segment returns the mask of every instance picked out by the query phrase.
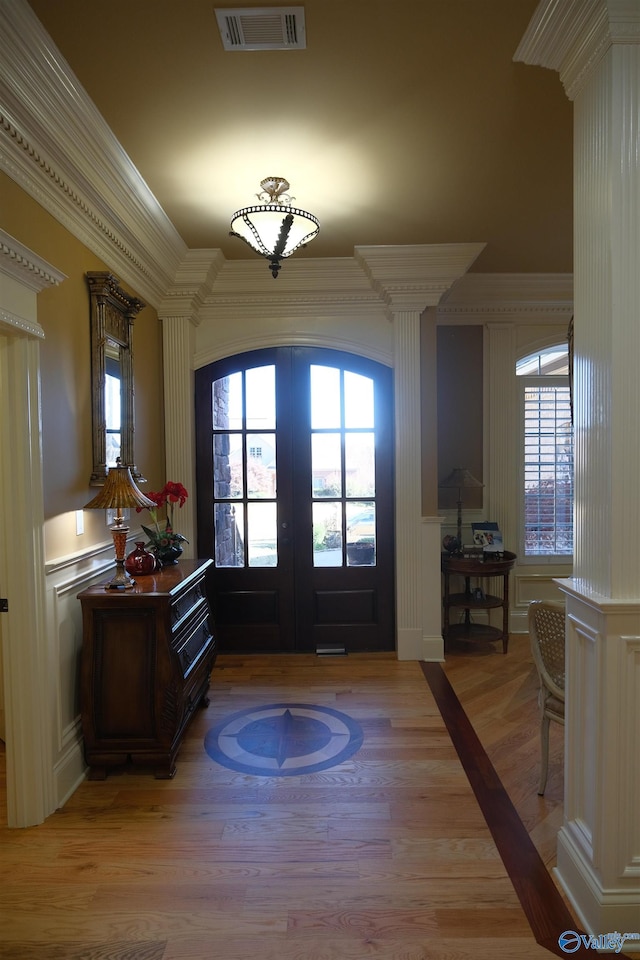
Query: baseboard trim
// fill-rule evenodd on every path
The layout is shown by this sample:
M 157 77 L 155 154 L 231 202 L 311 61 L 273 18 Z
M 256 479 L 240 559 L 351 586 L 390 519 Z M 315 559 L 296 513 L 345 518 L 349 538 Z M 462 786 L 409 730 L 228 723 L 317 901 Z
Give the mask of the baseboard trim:
M 421 659 L 426 662 L 444 662 L 444 641 L 442 635 L 436 635 L 434 636 L 423 636 L 422 641 L 422 655 Z
M 83 747 L 83 742 L 80 740 L 69 747 L 65 753 L 54 767 L 54 785 L 56 808 L 62 808 L 67 801 L 86 777 L 87 766 L 84 760 Z
M 616 931 L 640 932 L 637 889 L 604 889 L 597 876 L 585 860 L 571 835 L 570 828 L 563 826 L 558 835 L 558 846 L 556 876 L 569 901 L 588 932 L 594 936 Z M 640 939 L 624 941 L 624 953 L 640 953 Z

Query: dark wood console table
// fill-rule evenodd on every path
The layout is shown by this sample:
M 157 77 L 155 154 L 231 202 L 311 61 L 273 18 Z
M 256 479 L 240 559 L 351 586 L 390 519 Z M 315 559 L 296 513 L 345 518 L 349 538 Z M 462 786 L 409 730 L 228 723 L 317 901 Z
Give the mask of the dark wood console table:
M 514 553 L 504 552 L 501 559 L 470 559 L 459 556 L 446 554 L 442 554 L 442 570 L 444 577 L 444 587 L 443 606 L 444 611 L 443 636 L 445 643 L 453 638 L 469 640 L 502 640 L 504 654 L 507 654 L 509 634 L 509 576 L 517 558 Z M 503 577 L 502 596 L 485 594 L 483 589 L 481 598 L 476 598 L 470 582 L 472 578 L 490 578 Z M 471 622 L 471 611 L 489 609 L 502 607 L 502 628 Z M 450 593 L 450 578 L 453 574 L 464 577 L 464 593 Z M 464 621 L 454 624 L 450 624 L 450 611 L 454 608 L 464 608 Z
M 138 577 L 135 587 L 127 591 L 106 590 L 102 584 L 90 587 L 79 594 L 83 618 L 83 642 L 81 658 L 81 709 L 86 761 L 90 768 L 89 779 L 105 779 L 108 769 L 129 761 L 153 767 L 156 778 L 172 778 L 176 770 L 175 761 L 183 736 L 197 706 L 208 704 L 207 694 L 216 648 L 207 591 L 207 579 L 213 568 L 213 561 L 184 560 L 153 574 Z

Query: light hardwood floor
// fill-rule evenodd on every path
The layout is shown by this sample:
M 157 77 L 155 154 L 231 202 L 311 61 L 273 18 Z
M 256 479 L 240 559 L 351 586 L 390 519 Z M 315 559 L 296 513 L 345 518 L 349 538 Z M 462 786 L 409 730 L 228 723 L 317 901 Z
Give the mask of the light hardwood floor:
M 550 951 L 537 943 L 420 665 L 383 654 L 331 658 L 303 657 L 220 657 L 213 671 L 210 707 L 198 713 L 180 752 L 175 780 L 157 782 L 149 772 L 129 770 L 114 773 L 104 782 L 84 782 L 65 806 L 40 826 L 20 831 L 0 827 L 0 958 L 12 960 L 370 960 L 543 960 Z M 539 751 L 536 679 L 526 637 L 513 636 L 506 657 L 493 645 L 451 649 L 443 668 L 547 868 L 553 867 L 562 803 L 562 730 L 552 728 L 550 774 L 545 798 L 537 797 Z M 202 746 L 206 732 L 219 720 L 240 709 L 280 702 L 307 703 L 334 708 L 356 719 L 365 731 L 362 749 L 335 768 L 295 777 L 254 776 L 224 768 L 210 759 Z

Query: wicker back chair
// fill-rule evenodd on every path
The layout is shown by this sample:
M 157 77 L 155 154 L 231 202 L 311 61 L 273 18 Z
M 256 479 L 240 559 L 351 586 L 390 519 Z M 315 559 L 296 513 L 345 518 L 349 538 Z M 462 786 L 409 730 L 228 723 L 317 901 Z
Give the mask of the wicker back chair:
M 541 717 L 541 771 L 538 795 L 544 795 L 548 771 L 549 737 L 549 725 L 552 720 L 564 725 L 565 701 L 565 629 L 566 619 L 565 608 L 562 603 L 547 601 L 532 601 L 528 609 L 528 626 L 532 653 L 540 681 L 539 702 Z

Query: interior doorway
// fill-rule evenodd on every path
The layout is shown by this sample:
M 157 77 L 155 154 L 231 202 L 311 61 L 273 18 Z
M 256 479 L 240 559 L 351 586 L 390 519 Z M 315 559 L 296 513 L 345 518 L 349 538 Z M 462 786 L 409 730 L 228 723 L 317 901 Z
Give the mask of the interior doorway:
M 379 363 L 342 352 L 308 347 L 280 347 L 243 354 L 212 363 L 196 372 L 196 419 L 198 518 L 198 556 L 211 556 L 216 564 L 214 614 L 222 652 L 330 652 L 394 649 L 393 401 L 391 369 Z

